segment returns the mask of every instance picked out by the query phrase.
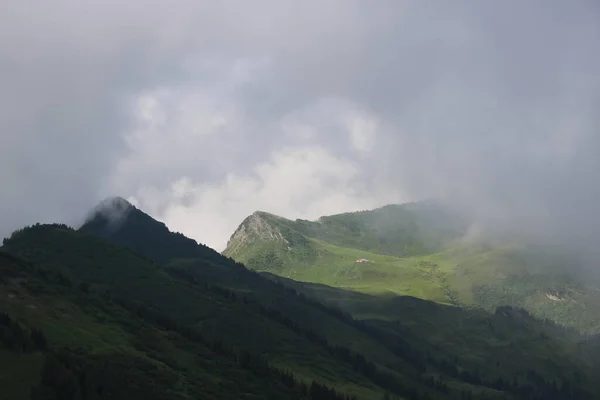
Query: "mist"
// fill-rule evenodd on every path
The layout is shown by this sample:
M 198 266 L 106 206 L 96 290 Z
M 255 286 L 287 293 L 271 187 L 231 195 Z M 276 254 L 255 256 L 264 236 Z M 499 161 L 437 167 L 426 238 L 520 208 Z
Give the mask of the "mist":
M 103 200 L 97 205 L 92 210 L 85 218 L 84 224 L 89 222 L 99 217 L 105 225 L 107 230 L 112 233 L 120 229 L 120 228 L 125 221 L 130 212 L 134 210 L 132 205 L 124 199 L 120 197 L 110 197 Z
M 389 182 L 394 182 L 416 198 L 435 196 L 470 213 L 477 231 L 511 232 L 541 241 L 572 246 L 583 252 L 586 258 L 597 265 L 600 260 L 596 244 L 600 234 L 600 215 L 597 211 L 600 198 L 600 115 L 597 111 L 600 103 L 600 54 L 594 50 L 594 42 L 600 38 L 600 8 L 591 2 L 560 3 L 510 2 L 491 4 L 461 2 L 464 8 L 453 6 L 428 9 L 428 28 L 416 28 L 410 32 L 444 25 L 438 36 L 429 32 L 428 40 L 419 43 L 421 52 L 431 59 L 425 85 L 421 86 L 405 107 L 398 107 L 390 134 L 385 137 L 379 150 L 387 156 L 385 162 L 374 165 Z
M 99 6 L 64 0 L 49 8 L 32 2 L 9 0 L 1 15 L 6 18 L 0 43 L 7 68 L 0 76 L 3 91 L 0 95 L 0 177 L 6 194 L 0 201 L 0 234 L 39 221 L 79 222 L 95 203 L 108 196 L 121 195 L 176 230 L 219 250 L 244 217 L 259 209 L 291 218 L 315 219 L 319 216 L 435 197 L 471 214 L 474 232 L 504 231 L 574 247 L 594 266 L 600 258 L 595 240 L 600 236 L 600 214 L 595 210 L 600 199 L 600 74 L 600 7 L 596 1 L 505 1 L 501 2 L 345 1 L 297 2 L 275 1 L 208 3 L 182 1 L 167 7 L 159 1 L 104 2 Z

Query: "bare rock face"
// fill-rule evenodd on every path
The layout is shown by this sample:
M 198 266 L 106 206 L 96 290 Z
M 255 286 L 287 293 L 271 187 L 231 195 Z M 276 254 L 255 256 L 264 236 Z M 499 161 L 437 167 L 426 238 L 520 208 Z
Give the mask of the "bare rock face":
M 228 241 L 227 246 L 223 253 L 228 256 L 233 256 L 237 250 L 241 248 L 246 244 L 250 242 L 267 241 L 278 241 L 287 242 L 287 241 L 277 226 L 272 223 L 272 221 L 281 217 L 271 214 L 265 212 L 257 211 L 245 219 L 240 225 Z

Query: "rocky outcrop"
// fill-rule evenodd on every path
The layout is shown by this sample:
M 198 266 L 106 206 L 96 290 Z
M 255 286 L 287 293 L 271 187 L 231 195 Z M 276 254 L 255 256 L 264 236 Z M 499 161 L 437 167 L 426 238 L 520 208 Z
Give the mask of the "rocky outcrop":
M 228 241 L 226 248 L 222 253 L 230 257 L 234 255 L 237 251 L 249 243 L 263 241 L 280 241 L 288 243 L 286 239 L 279 229 L 272 221 L 275 219 L 284 219 L 275 215 L 260 211 L 257 211 L 245 219 L 236 230 Z

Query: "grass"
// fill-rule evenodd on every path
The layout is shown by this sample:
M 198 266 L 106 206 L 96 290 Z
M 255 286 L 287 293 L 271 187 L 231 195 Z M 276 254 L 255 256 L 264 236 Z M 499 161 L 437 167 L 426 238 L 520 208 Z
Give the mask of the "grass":
M 446 264 L 442 264 L 444 256 L 436 255 L 407 258 L 401 258 L 337 246 L 315 239 L 310 239 L 317 253 L 315 262 L 308 265 L 302 262 L 291 261 L 279 275 L 292 279 L 309 282 L 321 283 L 337 287 L 356 290 L 364 293 L 379 294 L 390 293 L 408 295 L 444 302 L 448 302 L 443 289 L 446 276 L 450 269 Z M 370 262 L 359 263 L 359 259 L 365 259 Z
M 585 280 L 576 271 L 577 265 L 560 254 L 554 254 L 547 249 L 505 243 L 492 246 L 457 243 L 438 253 L 408 257 L 399 257 L 339 246 L 314 238 L 307 238 L 307 244 L 315 255 L 308 260 L 290 255 L 275 243 L 268 243 L 269 250 L 256 246 L 251 252 L 271 251 L 277 254 L 272 258 L 278 262 L 275 266 L 266 263 L 254 269 L 264 272 L 271 272 L 283 277 L 306 282 L 318 283 L 368 294 L 387 295 L 408 295 L 445 304 L 451 304 L 466 307 L 481 307 L 491 312 L 503 305 L 523 307 L 539 318 L 552 320 L 563 325 L 574 327 L 586 333 L 600 333 L 600 295 L 595 280 Z M 365 258 L 368 262 L 356 262 Z
M 43 285 L 37 293 L 31 293 L 28 289 L 37 286 L 33 279 L 20 289 L 10 286 L 0 286 L 0 292 L 17 291 L 16 296 L 0 308 L 0 310 L 18 316 L 26 325 L 43 329 L 53 346 L 80 349 L 89 355 L 111 355 L 123 353 L 161 365 L 166 363 L 167 369 L 191 368 L 189 356 L 182 357 L 183 352 L 173 351 L 173 346 L 158 332 L 155 341 L 146 340 L 150 333 L 140 334 L 140 321 L 134 316 L 102 298 L 103 291 L 108 289 L 120 298 L 146 303 L 177 320 L 195 327 L 205 338 L 222 341 L 233 348 L 244 349 L 263 356 L 275 365 L 291 371 L 308 381 L 317 380 L 350 394 L 369 393 L 362 398 L 373 398 L 381 389 L 355 371 L 350 365 L 333 357 L 329 350 L 310 340 L 293 329 L 257 312 L 255 307 L 211 292 L 202 285 L 194 285 L 171 276 L 163 268 L 120 248 L 67 229 L 41 227 L 22 232 L 18 239 L 10 242 L 8 248 L 44 268 L 52 268 L 56 265 L 75 282 L 94 281 L 89 294 L 79 293 L 76 301 Z M 229 266 L 225 264 L 212 267 L 201 262 L 198 271 L 203 282 L 221 283 L 248 295 L 252 295 L 269 307 L 285 315 L 291 315 L 297 323 L 340 345 L 348 345 L 357 351 L 367 352 L 375 361 L 390 359 L 386 348 L 369 337 L 321 311 L 303 303 L 280 288 L 240 267 Z M 46 242 L 32 245 L 41 234 Z M 196 374 L 207 374 L 205 370 L 195 367 Z M 209 374 L 215 379 L 227 375 Z M 53 240 L 45 236 L 52 234 Z
M 452 306 L 442 306 L 413 298 L 364 294 L 323 285 L 299 282 L 281 278 L 275 275 L 265 275 L 272 279 L 283 282 L 301 292 L 329 304 L 336 305 L 383 330 L 393 331 L 412 343 L 417 343 L 419 348 L 443 352 L 448 359 L 461 358 L 472 368 L 500 377 L 519 374 L 523 367 L 522 359 L 513 355 L 515 351 L 527 358 L 536 371 L 546 371 L 548 376 L 561 370 L 570 369 L 582 372 L 588 367 L 572 356 L 577 354 L 573 339 L 578 336 L 568 331 L 557 330 L 553 325 L 543 326 L 535 319 L 524 314 L 502 313 L 490 314 L 482 310 L 465 310 Z

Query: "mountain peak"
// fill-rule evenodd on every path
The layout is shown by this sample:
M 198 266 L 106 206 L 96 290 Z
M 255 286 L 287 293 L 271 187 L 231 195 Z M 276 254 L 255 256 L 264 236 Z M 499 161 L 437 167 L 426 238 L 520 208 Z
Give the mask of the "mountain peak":
M 101 201 L 96 207 L 97 208 L 126 208 L 133 207 L 133 205 L 128 201 L 122 197 L 118 196 L 111 196 L 113 197 L 108 197 Z
M 275 214 L 270 213 L 265 211 L 258 210 L 253 213 L 249 216 L 253 216 L 261 218 L 274 218 L 282 220 L 285 220 L 286 218 L 279 216 Z
M 92 212 L 104 212 L 118 210 L 126 210 L 135 207 L 131 203 L 124 198 L 119 196 L 111 196 L 113 197 L 108 197 L 99 202 L 94 208 Z
M 89 213 L 84 224 L 85 225 L 93 221 L 101 223 L 111 229 L 118 229 L 128 214 L 136 208 L 133 205 L 125 199 L 118 196 L 106 198 L 97 204 Z
M 95 207 L 89 219 L 79 230 L 84 233 L 99 237 L 118 245 L 126 247 L 137 254 L 161 264 L 166 264 L 176 259 L 191 259 L 214 260 L 222 263 L 221 256 L 218 252 L 178 232 L 172 232 L 165 224 L 142 211 L 121 197 L 112 197 L 105 200 Z M 226 261 L 227 264 L 233 261 Z
M 286 221 L 286 219 L 277 215 L 262 211 L 256 211 L 244 219 L 230 238 L 225 249 L 224 254 L 235 254 L 236 250 L 250 243 L 260 241 L 286 241 L 286 240 L 276 223 L 273 223 L 277 220 Z

